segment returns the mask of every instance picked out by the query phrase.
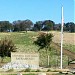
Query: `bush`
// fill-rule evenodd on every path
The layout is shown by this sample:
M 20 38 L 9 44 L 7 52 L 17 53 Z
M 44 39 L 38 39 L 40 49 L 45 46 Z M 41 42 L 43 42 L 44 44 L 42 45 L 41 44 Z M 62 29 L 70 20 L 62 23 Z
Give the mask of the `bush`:
M 6 39 L 0 40 L 0 55 L 2 59 L 3 62 L 3 58 L 7 56 L 10 57 L 11 56 L 11 52 L 15 52 L 16 50 L 15 51 L 16 48 L 13 42 L 11 42 L 13 41 L 8 39 L 4 38 Z

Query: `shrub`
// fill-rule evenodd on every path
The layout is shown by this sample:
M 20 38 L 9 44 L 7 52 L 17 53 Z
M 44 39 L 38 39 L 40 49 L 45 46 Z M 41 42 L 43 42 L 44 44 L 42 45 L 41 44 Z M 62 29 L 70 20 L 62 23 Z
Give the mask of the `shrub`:
M 11 42 L 13 41 L 8 39 L 4 38 L 6 39 L 0 40 L 0 55 L 2 59 L 1 63 L 2 61 L 3 63 L 3 58 L 7 56 L 10 57 L 11 56 L 11 52 L 15 52 L 16 50 L 15 51 L 16 48 L 13 42 Z

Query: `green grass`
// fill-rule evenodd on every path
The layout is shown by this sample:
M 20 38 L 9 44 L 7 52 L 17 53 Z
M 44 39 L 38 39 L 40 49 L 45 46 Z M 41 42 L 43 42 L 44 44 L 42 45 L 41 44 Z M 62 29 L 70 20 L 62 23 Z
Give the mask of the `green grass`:
M 70 50 L 70 51 L 75 53 L 75 45 L 67 44 L 65 44 L 64 47 L 66 49 Z
M 37 33 L 33 32 L 29 32 L 27 33 L 21 32 L 14 32 L 10 33 L 0 33 L 0 39 L 4 39 L 5 38 L 13 40 L 13 41 L 16 46 L 18 51 L 26 51 L 30 50 L 31 52 L 31 50 L 36 51 L 37 48 L 39 48 L 34 45 L 33 44 L 33 39 L 34 41 L 33 37 L 36 37 L 38 33 L 36 32 Z

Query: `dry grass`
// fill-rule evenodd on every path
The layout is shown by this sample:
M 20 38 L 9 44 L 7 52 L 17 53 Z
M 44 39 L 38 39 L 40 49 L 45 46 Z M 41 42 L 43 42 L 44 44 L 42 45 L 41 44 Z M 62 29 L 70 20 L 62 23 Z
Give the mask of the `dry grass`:
M 70 33 L 64 32 L 63 35 L 63 40 L 64 44 L 70 44 L 75 45 L 75 33 Z M 51 33 L 53 33 L 54 37 L 53 36 L 53 41 L 56 43 L 60 43 L 61 38 L 60 40 L 61 37 L 61 33 L 56 31 L 52 31 Z

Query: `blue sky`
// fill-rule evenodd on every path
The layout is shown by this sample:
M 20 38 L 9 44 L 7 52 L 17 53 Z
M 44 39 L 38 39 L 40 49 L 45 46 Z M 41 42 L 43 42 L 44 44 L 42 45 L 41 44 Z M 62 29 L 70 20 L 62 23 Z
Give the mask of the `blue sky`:
M 7 20 L 11 22 L 15 21 L 16 20 L 22 20 L 29 19 L 33 21 L 35 23 L 36 21 L 51 20 L 52 20 L 56 23 L 61 23 L 61 7 L 63 4 L 64 10 L 64 20 L 65 24 L 67 22 L 74 22 L 75 17 L 74 12 L 74 6 L 75 8 L 74 4 L 75 0 L 0 0 L 0 21 L 3 20 Z

